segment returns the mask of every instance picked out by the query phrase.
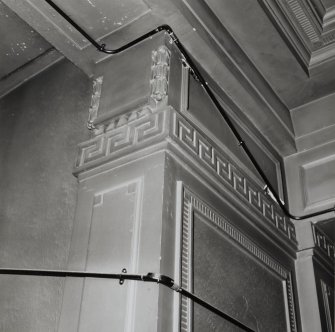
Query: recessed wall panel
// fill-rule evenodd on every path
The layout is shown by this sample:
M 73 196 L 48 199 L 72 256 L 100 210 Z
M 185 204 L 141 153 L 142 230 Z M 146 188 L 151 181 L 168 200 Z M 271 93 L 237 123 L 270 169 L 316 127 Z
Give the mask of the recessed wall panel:
M 97 193 L 93 196 L 93 206 L 86 262 L 86 270 L 92 272 L 120 273 L 124 267 L 130 273 L 137 273 L 139 236 L 141 218 L 139 213 L 142 199 L 141 192 L 142 182 L 138 179 L 133 182 L 126 183 Z M 108 280 L 87 278 L 84 282 L 79 325 L 79 331 L 110 331 L 112 326 L 124 327 L 125 331 L 132 331 L 133 325 L 135 296 L 137 284 L 133 282 L 128 282 L 120 287 L 118 280 Z
M 335 198 L 335 156 L 333 155 L 304 165 L 301 167 L 301 171 L 303 187 L 305 196 L 305 205 L 308 206 L 320 202 Z
M 226 312 L 230 315 L 242 321 L 256 331 L 287 331 L 283 281 L 268 270 L 243 250 L 230 241 L 218 230 L 211 226 L 210 222 L 196 213 L 194 219 L 193 262 L 194 266 L 193 270 L 194 276 L 193 286 L 195 293 L 215 306 Z M 209 331 L 244 331 L 216 315 L 198 305 L 194 305 L 194 332 Z
M 180 189 L 182 199 L 181 224 L 181 249 L 175 253 L 179 255 L 180 269 L 180 284 L 186 289 L 202 299 L 253 330 L 259 332 L 278 331 L 297 332 L 293 293 L 292 276 L 292 271 L 283 266 L 276 258 L 267 253 L 266 248 L 261 248 L 247 235 L 234 225 L 234 221 L 226 218 L 221 206 L 212 206 L 191 191 L 186 186 Z M 222 331 L 244 331 L 241 328 L 201 306 L 182 296 L 180 300 L 180 312 L 179 327 L 181 332 Z

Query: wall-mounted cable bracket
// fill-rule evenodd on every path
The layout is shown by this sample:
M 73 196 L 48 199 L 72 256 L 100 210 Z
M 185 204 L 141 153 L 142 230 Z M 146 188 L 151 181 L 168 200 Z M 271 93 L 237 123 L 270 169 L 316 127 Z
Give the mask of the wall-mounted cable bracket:
M 300 220 L 307 219 L 330 213 L 335 211 L 335 207 L 312 213 L 301 216 L 292 215 L 288 210 L 285 203 L 283 203 L 276 191 L 264 172 L 260 165 L 254 157 L 247 145 L 242 139 L 242 138 L 227 112 L 218 100 L 186 50 L 170 26 L 166 25 L 162 25 L 152 30 L 130 42 L 116 49 L 108 49 L 104 43 L 100 44 L 93 39 L 88 33 L 71 18 L 58 6 L 51 0 L 44 0 L 59 14 L 80 33 L 99 51 L 108 54 L 115 55 L 141 42 L 162 31 L 165 31 L 170 37 L 172 41 L 178 49 L 181 54 L 181 61 L 190 68 L 190 74 L 199 82 L 214 105 L 234 135 L 237 140 L 238 144 L 244 151 L 262 179 L 265 183 L 272 194 L 272 197 L 281 208 L 284 214 L 289 218 L 296 220 Z

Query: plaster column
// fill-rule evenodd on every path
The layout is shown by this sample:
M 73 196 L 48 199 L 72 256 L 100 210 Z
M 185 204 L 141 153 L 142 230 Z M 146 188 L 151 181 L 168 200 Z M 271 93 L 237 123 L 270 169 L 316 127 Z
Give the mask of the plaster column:
M 120 99 L 119 104 L 108 110 L 106 105 L 111 101 L 108 85 L 109 76 L 114 73 L 105 68 L 105 77 L 99 76 L 94 81 L 92 101 L 89 113 L 88 127 L 92 130 L 92 138 L 79 144 L 78 155 L 74 172 L 79 182 L 76 214 L 67 269 L 81 271 L 113 273 L 146 274 L 150 272 L 160 273 L 162 264 L 163 200 L 166 135 L 168 131 L 168 119 L 167 92 L 170 63 L 170 51 L 164 44 L 164 40 L 161 36 L 137 48 L 139 62 L 143 61 L 143 66 L 136 67 L 137 77 L 133 84 L 146 87 L 139 92 L 136 87 L 125 84 L 129 89 L 128 98 Z M 121 286 L 118 280 L 66 278 L 59 332 L 86 331 L 159 331 L 159 307 L 160 285 L 136 281 L 126 281 Z M 118 58 L 128 69 L 127 56 Z M 172 296 L 172 290 L 166 294 L 167 302 Z M 136 90 L 140 97 L 140 102 L 135 98 Z M 102 90 L 102 84 L 106 84 L 106 90 Z M 123 78 L 130 79 L 130 75 Z
M 185 289 L 196 294 L 253 329 L 266 332 L 273 328 L 279 331 L 297 332 L 294 261 L 297 244 L 294 226 L 264 191 L 261 183 L 238 146 L 236 139 L 216 112 L 212 102 L 181 60 L 169 37 L 162 34 L 124 53 L 98 64 L 88 124 L 92 131 L 92 138 L 79 144 L 75 172 L 79 182 L 77 209 L 67 269 L 119 273 L 125 268 L 128 273 L 144 274 L 151 272 L 169 276 Z M 65 287 L 59 331 L 73 332 L 110 331 L 143 332 L 166 332 L 221 331 L 234 328 L 231 324 L 166 287 L 142 282 L 125 282 L 121 287 L 117 280 L 75 280 L 68 277 Z M 279 186 L 279 164 L 271 153 L 247 131 L 243 131 L 243 136 L 252 140 L 252 147 L 272 172 L 271 179 Z M 238 121 L 240 131 L 244 128 Z
M 310 243 L 308 247 L 298 252 L 296 263 L 297 284 L 301 321 L 301 330 L 304 332 L 334 332 L 334 246 L 329 238 L 313 224 L 305 222 L 306 226 L 302 229 L 305 238 L 311 241 L 305 241 L 305 244 Z

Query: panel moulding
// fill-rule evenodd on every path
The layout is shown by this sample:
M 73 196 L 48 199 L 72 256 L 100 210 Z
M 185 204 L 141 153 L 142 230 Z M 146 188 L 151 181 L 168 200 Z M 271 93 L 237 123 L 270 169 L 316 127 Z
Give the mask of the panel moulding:
M 286 301 L 285 305 L 287 311 L 288 325 L 291 332 L 297 332 L 294 300 L 292 282 L 292 272 L 288 270 L 251 241 L 251 240 L 235 227 L 224 217 L 187 188 L 180 183 L 177 188 L 181 192 L 181 206 L 177 207 L 181 209 L 181 228 L 180 245 L 181 249 L 175 253 L 180 255 L 175 258 L 181 264 L 178 270 L 181 286 L 191 292 L 193 291 L 193 270 L 192 263 L 193 233 L 192 229 L 194 221 L 194 212 L 198 212 L 203 216 L 226 236 L 237 244 L 241 249 L 246 251 L 264 266 L 275 274 L 279 279 L 283 281 L 283 295 Z M 184 332 L 188 332 L 192 331 L 192 304 L 187 298 L 181 297 L 179 324 L 180 322 L 179 331 Z
M 141 243 L 142 208 L 143 202 L 143 177 L 137 177 L 126 181 L 113 184 L 105 181 L 96 186 L 91 187 L 80 199 L 79 211 L 80 216 L 74 226 L 68 265 L 68 270 L 96 271 L 107 272 L 120 271 L 125 267 L 128 273 L 138 273 L 140 262 L 139 250 Z M 135 321 L 137 306 L 138 283 L 131 281 L 121 288 L 117 283 L 110 283 L 100 279 L 85 278 L 79 281 L 72 278 L 66 278 L 62 309 L 59 324 L 58 331 L 96 330 L 98 325 L 102 324 L 106 327 L 113 322 L 125 332 L 135 331 Z M 117 307 L 124 311 L 123 317 L 112 312 Z M 107 315 L 106 310 L 110 311 Z
M 332 184 L 335 184 L 334 177 L 335 173 L 334 169 L 335 163 L 335 157 L 332 155 L 326 157 L 303 164 L 299 167 L 301 187 L 302 187 L 303 203 L 305 209 L 314 207 L 318 206 L 322 204 L 332 203 L 335 199 L 335 192 L 333 188 Z
M 334 296 L 334 288 L 331 287 L 326 283 L 322 280 L 320 280 L 321 284 L 321 289 L 323 298 L 323 302 L 325 313 L 328 331 L 329 332 L 333 332 L 333 326 L 332 317 L 333 313 L 331 309 L 330 303 L 331 299 L 330 301 L 331 296 Z
M 105 239 L 99 239 L 99 235 L 102 227 L 108 227 L 105 222 L 110 219 L 109 223 L 114 231 L 116 237 L 121 236 L 116 234 L 117 228 L 114 224 L 123 224 L 124 220 L 119 220 L 112 215 L 107 218 L 102 216 L 100 211 L 105 210 L 104 214 L 110 209 L 108 201 L 104 202 L 106 196 L 116 196 L 123 197 L 122 202 L 132 203 L 132 205 L 124 206 L 120 205 L 119 209 L 127 208 L 129 212 L 124 215 L 132 215 L 130 222 L 131 235 L 130 242 L 125 241 L 123 251 L 129 252 L 129 261 L 124 263 L 128 273 L 138 273 L 141 220 L 141 214 L 143 183 L 143 178 L 136 178 L 136 179 L 96 192 L 92 198 L 92 215 L 87 246 L 85 270 L 92 270 L 96 269 L 96 262 L 100 262 L 101 256 L 106 259 L 106 250 L 113 248 L 113 242 L 117 241 L 112 235 L 110 239 L 110 248 L 106 247 Z M 137 282 L 129 282 L 126 296 L 125 305 L 124 331 L 129 332 L 134 331 L 136 304 Z M 85 324 L 85 307 L 88 311 L 92 304 L 90 294 L 88 290 L 90 286 L 90 280 L 85 280 L 83 286 L 81 306 L 81 311 L 84 310 L 80 320 L 79 324 Z M 111 263 L 109 260 L 106 264 L 107 271 Z M 106 228 L 105 232 L 110 233 L 110 228 Z M 118 259 L 114 259 L 117 265 L 119 264 Z M 127 227 L 126 223 L 123 227 Z M 78 325 L 79 330 L 81 325 Z

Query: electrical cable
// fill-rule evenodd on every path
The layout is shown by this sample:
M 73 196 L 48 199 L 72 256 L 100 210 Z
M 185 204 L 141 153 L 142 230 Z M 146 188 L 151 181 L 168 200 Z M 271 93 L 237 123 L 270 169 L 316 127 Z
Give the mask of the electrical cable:
M 270 182 L 259 164 L 242 138 L 229 116 L 216 97 L 210 88 L 207 81 L 204 78 L 182 44 L 177 37 L 170 26 L 166 25 L 162 25 L 152 30 L 138 38 L 116 49 L 107 49 L 105 44 L 100 44 L 93 39 L 88 33 L 73 20 L 57 5 L 51 0 L 45 0 L 49 5 L 79 32 L 99 51 L 108 54 L 115 55 L 133 46 L 158 33 L 164 31 L 168 34 L 182 55 L 182 59 L 190 69 L 190 72 L 201 85 L 231 130 L 241 147 L 248 157 L 265 183 L 265 190 L 271 193 L 277 203 L 288 218 L 296 220 L 302 220 L 330 213 L 335 211 L 335 207 L 312 213 L 301 216 L 292 215 L 281 200 L 276 191 Z
M 255 332 L 255 331 L 236 319 L 215 307 L 194 294 L 184 289 L 175 283 L 173 279 L 167 276 L 155 273 L 147 273 L 146 275 L 136 274 L 127 274 L 126 268 L 121 271 L 124 273 L 115 274 L 109 273 L 83 272 L 77 271 L 55 270 L 20 269 L 10 269 L 0 268 L 0 275 L 15 275 L 34 276 L 57 277 L 91 278 L 106 279 L 115 279 L 119 280 L 119 284 L 123 285 L 124 281 L 127 280 L 149 282 L 161 284 L 178 293 L 184 296 L 228 321 L 234 325 L 248 332 Z

